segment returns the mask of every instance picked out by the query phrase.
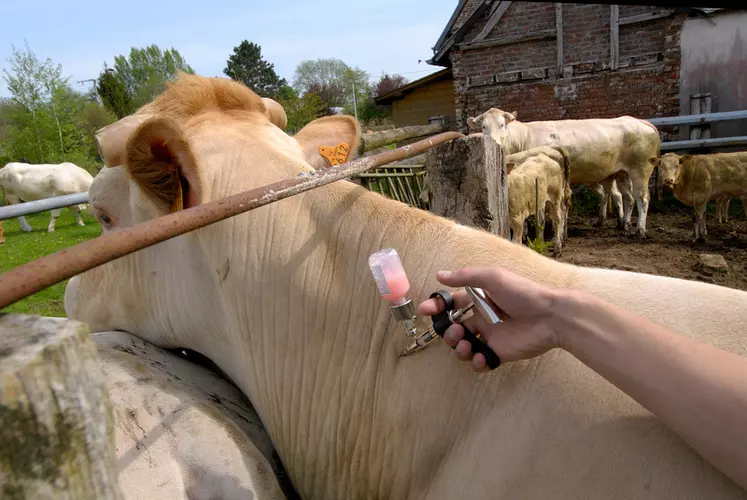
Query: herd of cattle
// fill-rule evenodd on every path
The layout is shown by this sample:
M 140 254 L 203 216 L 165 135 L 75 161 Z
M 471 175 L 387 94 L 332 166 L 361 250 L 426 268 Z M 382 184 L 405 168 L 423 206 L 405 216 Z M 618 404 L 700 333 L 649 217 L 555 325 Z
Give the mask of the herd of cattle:
M 505 155 L 508 175 L 509 215 L 513 241 L 521 242 L 524 224 L 527 217 L 536 213 L 537 203 L 548 211 L 553 222 L 554 252 L 558 254 L 567 235 L 567 218 L 571 194 L 570 186 L 587 185 L 600 195 L 598 225 L 606 220 L 608 195 L 612 197 L 618 216 L 618 227 L 629 230 L 634 199 L 638 213 L 637 234 L 646 235 L 646 217 L 649 205 L 649 180 L 655 168 L 659 169 L 657 193 L 661 196 L 662 188 L 671 188 L 676 199 L 696 210 L 693 239 L 702 239 L 706 236 L 705 211 L 709 201 L 716 200 L 718 222 L 725 218 L 730 198 L 741 198 L 747 209 L 747 151 L 699 155 L 660 154 L 660 139 L 657 129 L 647 121 L 629 116 L 606 119 L 560 120 L 525 122 L 518 121 L 516 115 L 493 107 L 480 115 L 468 118 L 468 125 L 490 136 L 500 144 Z
M 551 259 L 499 237 L 402 204 L 348 182 L 336 182 L 216 223 L 98 266 L 69 280 L 64 294 L 67 317 L 88 324 L 93 334 L 111 397 L 120 483 L 125 499 L 255 498 L 261 500 L 299 494 L 302 498 L 529 499 L 539 498 L 746 499 L 747 491 L 705 461 L 641 405 L 561 349 L 478 376 L 441 343 L 406 359 L 398 357 L 408 340 L 379 296 L 367 264 L 368 255 L 385 247 L 396 248 L 408 273 L 412 301 L 421 301 L 440 286 L 434 270 L 473 266 L 500 266 L 554 287 L 582 289 L 689 336 L 740 354 L 747 354 L 747 339 L 733 325 L 747 323 L 747 292 L 704 283 L 622 271 L 579 267 Z M 334 116 L 314 120 L 293 137 L 283 131 L 284 114 L 242 85 L 229 79 L 182 75 L 151 103 L 96 136 L 106 164 L 89 189 L 89 203 L 105 233 L 312 171 L 320 146 L 348 143 L 354 152 L 360 141 L 360 127 L 351 116 Z M 647 177 L 628 165 L 655 166 L 644 143 L 654 142 L 634 120 L 618 119 L 605 129 L 608 149 L 562 148 L 569 165 L 588 165 L 608 156 L 627 161 L 633 194 L 648 202 L 637 183 Z M 189 349 L 208 357 L 235 385 L 230 387 L 160 349 Z M 512 172 L 538 172 L 559 158 L 551 147 L 532 160 L 512 156 Z M 575 182 L 604 183 L 618 168 L 608 161 L 609 175 L 599 179 L 581 171 Z M 505 129 L 505 115 L 493 112 L 496 121 L 482 130 Z M 558 176 L 545 172 L 548 197 Z M 513 126 L 507 137 L 523 136 L 520 150 L 530 141 Z M 629 133 L 612 135 L 613 125 Z M 239 401 L 242 395 L 251 402 L 251 409 Z
M 660 198 L 663 188 L 671 189 L 678 200 L 695 209 L 694 240 L 706 237 L 705 210 L 709 201 L 716 200 L 718 221 L 727 220 L 728 205 L 732 197 L 741 198 L 747 214 L 747 152 L 679 156 L 673 153 L 659 155 L 660 141 L 657 129 L 645 120 L 626 116 L 610 119 L 561 120 L 520 122 L 514 113 L 492 108 L 478 116 L 468 118 L 468 126 L 490 136 L 500 144 L 504 153 L 508 176 L 509 222 L 513 242 L 522 242 L 527 219 L 530 215 L 549 216 L 553 224 L 553 253 L 558 257 L 567 238 L 568 218 L 573 186 L 587 185 L 599 195 L 599 225 L 604 224 L 607 216 L 607 200 L 611 196 L 617 215 L 618 227 L 629 232 L 634 200 L 638 212 L 637 234 L 646 235 L 646 219 L 649 203 L 649 179 L 657 166 L 659 170 L 657 191 Z M 31 165 L 23 163 L 10 163 L 0 170 L 0 192 L 4 191 L 6 202 L 10 204 L 87 191 L 94 179 L 88 172 L 69 162 L 58 165 Z M 287 123 L 285 113 L 280 105 L 268 98 L 263 98 L 264 105 L 283 129 Z M 327 165 L 318 154 L 308 156 L 307 161 L 317 170 Z M 52 233 L 60 210 L 52 210 L 48 231 Z M 83 225 L 80 213 L 85 205 L 70 207 L 75 210 L 78 224 Z M 31 228 L 22 215 L 19 219 L 22 230 L 30 232 Z M 5 241 L 0 220 L 0 244 Z

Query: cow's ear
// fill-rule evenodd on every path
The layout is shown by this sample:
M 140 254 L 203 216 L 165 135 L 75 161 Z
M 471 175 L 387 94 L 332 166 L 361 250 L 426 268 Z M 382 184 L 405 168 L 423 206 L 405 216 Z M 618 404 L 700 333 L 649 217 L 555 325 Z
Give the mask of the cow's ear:
M 474 117 L 469 117 L 468 116 L 467 121 L 468 128 L 472 129 L 480 127 L 477 124 L 477 119 Z
M 515 166 L 515 162 L 511 161 L 506 163 L 506 167 L 507 175 L 512 171 Z
M 299 131 L 294 137 L 303 151 L 306 160 L 314 169 L 319 170 L 329 167 L 329 163 L 321 154 L 320 147 L 331 148 L 338 152 L 340 163 L 349 161 L 355 158 L 361 141 L 361 132 L 359 123 L 354 117 L 345 115 L 336 115 L 316 119 L 312 121 Z
M 124 164 L 126 159 L 126 145 L 129 138 L 139 125 L 153 116 L 145 114 L 134 114 L 125 117 L 115 122 L 100 129 L 95 133 L 95 137 L 99 153 L 104 162 L 107 167 L 115 167 Z
M 506 122 L 509 123 L 512 121 L 517 120 L 518 112 L 516 111 L 511 112 L 513 113 L 507 113 L 506 119 L 507 118 Z
M 689 161 L 692 157 L 692 155 L 688 154 L 684 155 L 679 158 L 678 164 L 681 165 Z
M 272 99 L 264 97 L 265 98 L 261 98 L 265 109 L 265 114 L 271 122 L 282 130 L 286 129 L 287 123 L 287 115 L 283 107 L 279 103 Z
M 140 125 L 131 136 L 126 145 L 126 165 L 131 177 L 148 196 L 162 209 L 173 212 L 199 205 L 202 201 L 203 187 L 197 163 L 186 138 L 177 124 L 173 120 L 165 118 L 153 118 Z

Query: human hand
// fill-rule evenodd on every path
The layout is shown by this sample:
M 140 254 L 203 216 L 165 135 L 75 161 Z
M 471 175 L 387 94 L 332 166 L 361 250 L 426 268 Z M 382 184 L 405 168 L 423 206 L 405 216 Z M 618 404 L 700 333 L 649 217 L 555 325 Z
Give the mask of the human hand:
M 469 286 L 482 288 L 498 307 L 502 322 L 492 326 L 478 311 L 463 322 L 474 334 L 479 334 L 503 361 L 515 361 L 534 357 L 560 346 L 551 318 L 555 295 L 555 290 L 501 268 L 465 268 L 453 272 L 442 271 L 437 274 L 438 281 L 446 286 L 457 287 Z M 455 349 L 460 359 L 471 360 L 475 371 L 482 372 L 487 370 L 486 360 L 480 352 L 473 356 L 470 344 L 463 339 L 464 333 L 462 326 L 454 324 L 444 333 L 444 339 L 449 346 Z M 424 301 L 417 307 L 417 314 L 430 316 L 443 311 L 443 302 L 437 298 Z M 464 307 L 471 301 L 463 289 L 452 294 L 455 308 Z

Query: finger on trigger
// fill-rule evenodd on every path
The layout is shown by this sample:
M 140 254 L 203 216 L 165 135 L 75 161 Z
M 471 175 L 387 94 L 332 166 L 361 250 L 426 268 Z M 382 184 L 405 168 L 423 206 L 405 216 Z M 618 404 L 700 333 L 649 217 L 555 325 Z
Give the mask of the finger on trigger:
M 448 328 L 444 334 L 444 340 L 450 347 L 454 348 L 458 342 L 462 339 L 464 335 L 464 331 L 462 327 L 457 324 L 453 324 Z
M 460 358 L 463 360 L 469 360 L 472 356 L 471 346 L 470 343 L 462 339 L 456 344 L 455 350 Z

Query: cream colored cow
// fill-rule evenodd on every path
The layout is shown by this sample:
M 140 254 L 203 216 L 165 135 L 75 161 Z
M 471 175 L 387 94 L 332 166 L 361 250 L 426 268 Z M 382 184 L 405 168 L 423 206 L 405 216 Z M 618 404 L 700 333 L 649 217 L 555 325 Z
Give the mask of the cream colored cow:
M 610 183 L 615 179 L 623 198 L 623 227 L 629 231 L 633 206 L 631 201 L 636 200 L 638 213 L 637 232 L 641 237 L 646 235 L 646 218 L 649 204 L 648 181 L 658 161 L 660 141 L 657 129 L 647 121 L 628 116 L 610 119 L 560 120 L 523 122 L 518 121 L 515 115 L 496 108 L 492 108 L 478 116 L 468 118 L 468 125 L 473 128 L 481 128 L 484 134 L 489 134 L 501 145 L 505 153 L 511 154 L 540 146 L 561 146 L 568 152 L 570 163 L 570 185 L 592 185 L 600 183 L 606 192 L 612 193 Z
M 531 215 L 539 214 L 538 226 L 543 226 L 545 213 L 547 210 L 553 223 L 553 254 L 559 257 L 562 253 L 562 248 L 566 235 L 566 228 L 571 192 L 568 182 L 568 164 L 567 157 L 561 148 L 545 146 L 506 156 L 505 161 L 507 170 L 509 223 L 513 233 L 512 241 L 521 245 L 525 221 Z M 537 204 L 543 209 L 537 211 Z
M 704 240 L 707 235 L 705 213 L 708 201 L 716 199 L 747 196 L 747 152 L 737 152 L 733 153 L 719 153 L 700 155 L 685 155 L 680 157 L 673 153 L 662 155 L 659 166 L 661 182 L 664 187 L 672 189 L 676 199 L 695 210 L 693 237 L 695 241 Z
M 747 491 L 707 462 L 645 408 L 562 349 L 529 360 L 507 364 L 487 374 L 477 375 L 440 340 L 413 356 L 398 356 L 409 340 L 380 297 L 368 266 L 368 255 L 386 247 L 396 248 L 409 275 L 411 299 L 417 303 L 441 287 L 434 271 L 469 266 L 501 266 L 545 284 L 585 290 L 683 334 L 746 356 L 747 338 L 736 325 L 747 324 L 747 292 L 704 283 L 624 271 L 581 267 L 560 262 L 494 235 L 402 204 L 349 182 L 335 182 L 156 244 L 76 276 L 68 285 L 77 297 L 66 309 L 70 317 L 89 322 L 94 332 L 119 327 L 163 347 L 186 347 L 209 357 L 233 380 L 257 410 L 290 477 L 303 499 L 386 498 L 396 500 L 586 498 L 654 500 L 746 499 Z M 101 137 L 112 157 L 121 157 L 129 178 L 129 209 L 136 224 L 178 210 L 177 198 L 189 207 L 314 171 L 305 158 L 311 146 L 269 125 L 258 97 L 238 82 L 183 74 L 152 102 L 142 124 L 119 138 Z M 335 117 L 348 127 L 329 132 L 328 141 L 354 143 L 361 132 L 352 116 Z M 306 126 L 324 136 L 325 123 L 313 122 Z
M 32 164 L 16 162 L 12 162 L 5 165 L 0 171 L 0 194 L 4 194 L 5 200 L 10 205 L 54 197 L 87 192 L 93 180 L 93 176 L 84 169 L 72 163 L 68 162 L 57 164 Z M 85 226 L 81 216 L 81 211 L 86 209 L 86 203 L 67 207 L 74 212 L 79 226 Z M 48 227 L 48 232 L 54 232 L 57 219 L 61 213 L 61 209 L 53 209 Z M 21 230 L 28 232 L 33 231 L 24 216 L 18 216 Z

